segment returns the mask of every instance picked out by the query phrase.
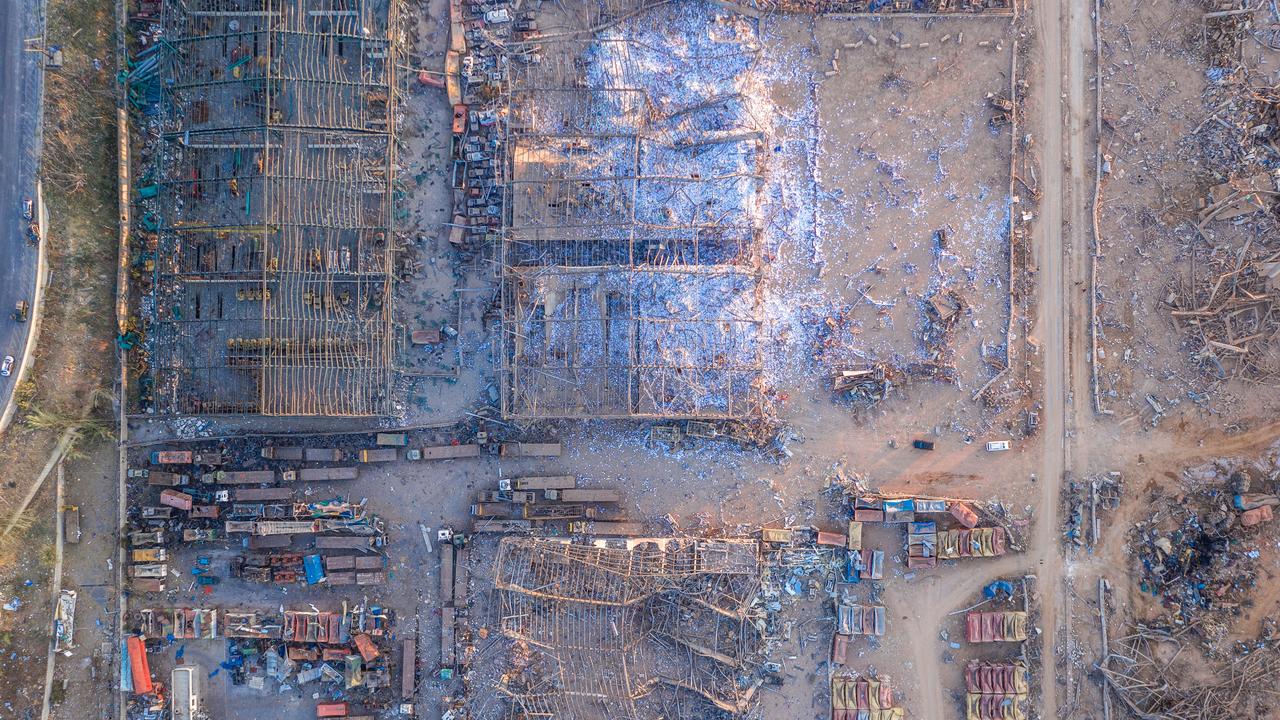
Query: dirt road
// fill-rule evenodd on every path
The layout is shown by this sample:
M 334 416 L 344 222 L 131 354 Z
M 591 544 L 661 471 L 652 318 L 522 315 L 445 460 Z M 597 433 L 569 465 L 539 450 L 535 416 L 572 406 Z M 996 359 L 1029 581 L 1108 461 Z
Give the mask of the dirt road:
M 1063 560 L 1059 550 L 1059 498 L 1065 470 L 1072 469 L 1077 445 L 1093 420 L 1087 415 L 1088 359 L 1084 352 L 1088 329 L 1087 276 L 1089 254 L 1087 213 L 1086 169 L 1092 165 L 1092 149 L 1086 153 L 1091 108 L 1086 107 L 1085 53 L 1092 24 L 1086 8 L 1077 3 L 1049 0 L 1037 5 L 1037 23 L 1042 43 L 1040 124 L 1044 199 L 1035 231 L 1036 258 L 1042 274 L 1041 295 L 1036 329 L 1044 354 L 1044 433 L 1040 511 L 1032 551 L 1040 581 L 1044 649 L 1042 718 L 1058 718 L 1057 656 L 1058 628 L 1067 620 L 1063 589 Z

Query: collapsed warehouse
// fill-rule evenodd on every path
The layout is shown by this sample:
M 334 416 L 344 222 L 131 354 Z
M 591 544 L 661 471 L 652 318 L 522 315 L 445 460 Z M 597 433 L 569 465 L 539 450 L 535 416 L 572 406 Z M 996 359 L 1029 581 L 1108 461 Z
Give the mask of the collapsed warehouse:
M 503 325 L 503 414 L 518 418 L 689 418 L 748 419 L 763 416 L 759 191 L 761 183 L 757 144 L 765 137 L 761 119 L 770 116 L 748 70 L 757 49 L 754 32 L 745 22 L 726 26 L 702 13 L 685 13 L 679 24 L 701 26 L 686 33 L 682 49 L 675 51 L 661 21 L 608 28 L 586 43 L 570 39 L 530 46 L 514 42 L 505 92 L 507 182 L 501 246 Z
M 139 60 L 150 72 L 133 80 L 149 84 L 148 130 L 158 139 L 142 150 L 141 259 L 133 274 L 142 291 L 137 411 L 158 414 L 231 414 L 364 416 L 388 414 L 394 354 L 391 301 L 394 254 L 393 211 L 396 49 L 388 31 L 397 24 L 397 0 L 165 0 L 159 36 Z
M 759 546 L 754 540 L 647 539 L 602 547 L 530 538 L 505 537 L 500 544 L 495 578 L 502 632 L 511 642 L 507 668 L 496 690 L 510 701 L 511 717 L 734 718 L 750 714 L 762 679 L 755 670 L 763 663 L 761 635 L 750 612 L 760 585 Z

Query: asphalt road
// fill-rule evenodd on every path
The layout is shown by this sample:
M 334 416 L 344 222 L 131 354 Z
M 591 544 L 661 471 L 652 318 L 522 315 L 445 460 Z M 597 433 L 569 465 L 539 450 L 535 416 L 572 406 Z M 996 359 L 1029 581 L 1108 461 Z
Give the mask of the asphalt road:
M 22 216 L 23 202 L 30 197 L 34 203 L 38 149 L 37 133 L 42 93 L 41 54 L 24 51 L 23 39 L 39 37 L 42 26 L 42 4 L 36 0 L 8 0 L 0 3 L 0 32 L 4 33 L 0 47 L 0 96 L 7 100 L 0 109 L 0 357 L 11 354 L 16 359 L 13 375 L 0 379 L 0 409 L 8 403 L 28 336 L 29 323 L 18 323 L 9 318 L 17 301 L 32 299 L 36 282 L 37 249 L 27 242 L 26 224 Z

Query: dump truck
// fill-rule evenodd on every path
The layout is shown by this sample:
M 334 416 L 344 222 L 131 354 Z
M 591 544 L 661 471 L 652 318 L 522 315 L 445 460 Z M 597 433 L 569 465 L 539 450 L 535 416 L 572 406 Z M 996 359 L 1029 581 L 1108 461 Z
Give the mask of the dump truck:
M 153 451 L 150 455 L 150 463 L 153 465 L 176 464 L 190 464 L 193 459 L 193 453 L 189 451 L 178 451 L 170 450 L 168 451 Z
M 455 445 L 433 446 L 424 447 L 419 450 L 411 451 L 419 456 L 407 459 L 436 460 L 443 460 L 473 457 L 479 457 L 481 453 L 481 445 L 473 444 L 457 444 Z
M 559 457 L 561 453 L 561 443 L 501 443 L 499 456 L 506 457 Z
M 398 452 L 393 448 L 387 448 L 383 449 L 366 449 L 358 451 L 358 456 L 359 462 L 365 463 L 392 462 L 398 460 Z
M 552 490 L 563 490 L 576 488 L 576 477 L 571 475 L 561 475 L 557 476 L 534 476 L 517 478 L 510 481 L 510 489 L 517 490 L 539 491 Z M 500 481 L 500 486 L 506 481 Z
M 25 322 L 28 320 L 29 306 L 28 301 L 24 300 L 19 300 L 15 305 L 15 310 L 11 316 L 14 321 L 21 322 Z
M 303 460 L 305 456 L 305 452 L 304 448 L 295 446 L 287 447 L 268 446 L 260 449 L 261 458 L 275 460 L 287 460 L 298 461 Z
M 548 501 L 588 503 L 618 503 L 622 501 L 622 496 L 618 491 L 611 489 L 585 488 L 576 488 L 572 489 L 549 489 L 545 491 L 545 496 Z
M 355 480 L 358 475 L 358 466 L 347 466 L 345 467 L 313 468 L 304 468 L 297 470 L 290 470 L 282 472 L 281 476 L 283 482 L 313 482 Z
M 267 484 L 275 482 L 275 471 L 271 470 L 241 471 L 221 471 L 206 473 L 201 476 L 201 482 L 207 484 L 233 485 L 244 484 Z
M 388 447 L 406 447 L 408 443 L 408 439 L 406 433 L 378 433 L 375 437 L 375 444 L 379 446 Z

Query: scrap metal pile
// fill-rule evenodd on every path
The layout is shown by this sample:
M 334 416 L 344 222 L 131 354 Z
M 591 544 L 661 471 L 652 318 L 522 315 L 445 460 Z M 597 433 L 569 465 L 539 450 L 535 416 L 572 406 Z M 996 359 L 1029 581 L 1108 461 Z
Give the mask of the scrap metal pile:
M 1261 640 L 1237 647 L 1232 657 L 1224 662 L 1210 662 L 1201 657 L 1183 641 L 1189 628 L 1174 629 L 1137 624 L 1131 633 L 1112 642 L 1110 655 L 1099 667 L 1113 693 L 1136 717 L 1166 720 L 1229 720 L 1270 717 L 1280 708 L 1276 699 L 1275 679 L 1280 671 L 1280 661 L 1272 626 Z
M 736 718 L 752 716 L 763 677 L 763 613 L 753 609 L 760 584 L 760 550 L 755 540 L 650 539 L 589 545 L 530 538 L 506 537 L 500 543 L 495 571 L 501 633 L 511 640 L 507 669 L 495 690 L 509 702 L 510 717 L 603 718 Z
M 226 669 L 231 683 L 265 691 L 271 682 L 273 694 L 299 687 L 321 701 L 321 707 L 342 707 L 344 714 L 357 708 L 379 709 L 390 704 L 393 671 L 413 677 L 413 662 L 395 663 L 394 614 L 383 606 L 366 603 L 344 605 L 340 611 L 319 610 L 313 605 L 300 609 L 260 612 L 218 608 L 150 607 L 141 609 L 133 618 L 134 633 L 127 637 L 121 676 L 130 695 L 129 718 L 167 718 L 166 683 L 156 667 L 174 644 L 184 647 L 188 641 L 226 641 L 227 657 L 213 673 Z
M 1276 288 L 1280 270 L 1280 243 L 1276 243 L 1276 199 L 1280 194 L 1274 162 L 1280 151 L 1280 87 L 1258 84 L 1258 78 L 1239 62 L 1241 42 L 1248 38 L 1253 15 L 1237 3 L 1221 4 L 1204 16 L 1205 37 L 1213 66 L 1209 69 L 1210 82 L 1204 99 L 1210 115 L 1187 140 L 1215 180 L 1201 206 L 1195 228 L 1208 247 L 1191 246 L 1191 281 L 1173 280 L 1164 299 L 1176 327 L 1184 333 L 1184 348 L 1207 375 L 1221 379 L 1237 377 L 1263 383 L 1280 375 L 1280 348 L 1276 341 L 1280 325 Z M 1271 13 L 1280 21 L 1273 3 Z
M 1133 528 L 1129 547 L 1134 548 L 1140 591 L 1159 597 L 1169 625 L 1190 628 L 1212 649 L 1220 646 L 1234 620 L 1249 603 L 1259 574 L 1260 558 L 1273 551 L 1267 522 L 1271 507 L 1280 503 L 1277 494 L 1276 448 L 1255 461 L 1222 460 L 1185 470 L 1182 476 L 1189 486 L 1186 495 L 1177 498 L 1157 496 L 1151 498 L 1152 514 Z

